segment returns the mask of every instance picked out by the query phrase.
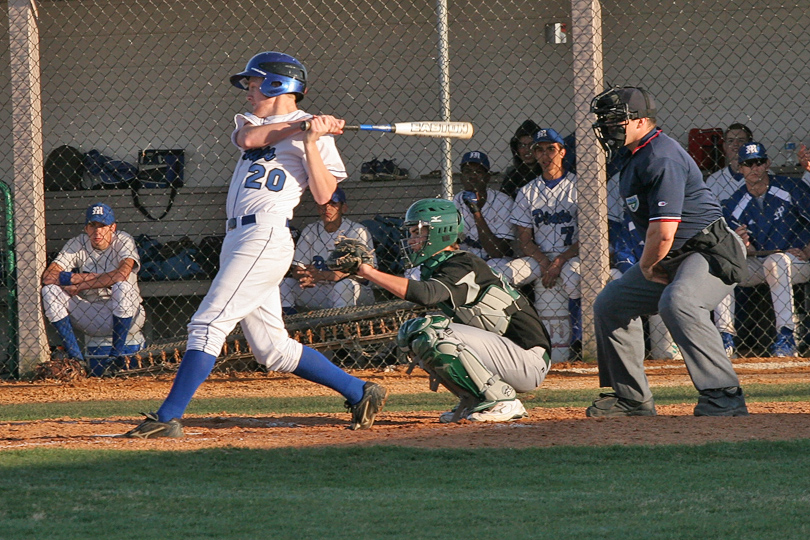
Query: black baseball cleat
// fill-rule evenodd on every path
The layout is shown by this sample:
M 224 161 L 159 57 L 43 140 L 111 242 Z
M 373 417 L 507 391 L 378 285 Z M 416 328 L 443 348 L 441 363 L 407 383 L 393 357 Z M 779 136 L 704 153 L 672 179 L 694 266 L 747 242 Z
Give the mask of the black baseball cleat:
M 118 436 L 124 438 L 141 438 L 145 439 L 152 438 L 165 437 L 180 438 L 184 436 L 182 426 L 178 419 L 173 419 L 168 422 L 160 422 L 156 413 L 151 412 L 149 413 L 142 413 L 146 418 L 137 426 L 131 430 Z
M 347 400 L 345 406 L 352 412 L 352 421 L 349 429 L 353 430 L 368 429 L 372 427 L 376 416 L 382 409 L 385 403 L 388 393 L 387 389 L 380 385 L 372 382 L 366 382 L 363 388 L 363 395 L 360 401 L 354 405 L 350 405 Z
M 736 386 L 724 388 L 701 390 L 699 395 L 698 402 L 694 409 L 694 416 L 749 416 L 742 388 Z
M 586 409 L 586 417 L 614 417 L 637 416 L 656 416 L 656 412 L 653 399 L 642 402 L 632 400 L 621 397 L 616 394 L 612 393 L 601 393 L 598 399 L 594 400 L 593 404 Z

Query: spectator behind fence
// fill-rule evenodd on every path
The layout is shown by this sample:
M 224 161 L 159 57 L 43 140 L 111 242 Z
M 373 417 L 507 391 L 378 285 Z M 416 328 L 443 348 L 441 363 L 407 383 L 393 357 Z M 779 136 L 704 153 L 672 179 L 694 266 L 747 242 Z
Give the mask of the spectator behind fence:
M 290 272 L 291 276 L 284 279 L 281 286 L 282 310 L 289 315 L 299 310 L 339 308 L 361 305 L 371 305 L 374 301 L 373 290 L 363 281 L 344 273 L 330 270 L 326 267 L 326 260 L 340 237 L 354 238 L 363 241 L 370 249 L 374 249 L 371 235 L 367 228 L 344 217 L 348 209 L 345 191 L 338 187 L 327 204 L 318 205 L 319 220 L 304 227 L 296 244 L 294 259 Z
M 558 347 L 572 345 L 576 348 L 581 339 L 581 324 L 579 280 L 579 250 L 577 216 L 577 176 L 565 170 L 563 163 L 566 151 L 562 137 L 553 129 L 538 129 L 533 138 L 533 152 L 542 169 L 542 175 L 521 188 L 516 198 L 511 221 L 516 225 L 516 250 L 523 256 L 502 264 L 489 265 L 502 274 L 515 286 L 520 287 L 530 283 L 534 285 L 535 307 L 543 318 L 549 305 L 564 302 L 563 310 L 570 313 L 570 320 L 559 333 L 565 335 L 559 338 L 571 342 L 563 344 L 553 339 L 559 332 L 552 328 L 552 344 Z
M 541 128 L 531 120 L 527 120 L 521 124 L 510 141 L 510 148 L 512 156 L 512 161 L 509 167 L 505 171 L 500 190 L 514 200 L 520 188 L 521 188 L 542 174 L 542 168 L 538 163 L 533 151 L 533 136 Z
M 797 356 L 797 347 L 794 333 L 796 327 L 793 285 L 810 281 L 810 228 L 810 188 L 795 179 L 767 174 L 771 163 L 762 144 L 753 142 L 745 145 L 739 149 L 740 168 L 746 183 L 723 203 L 725 218 L 747 244 L 749 276 L 738 285 L 747 287 L 767 283 L 770 289 L 776 323 L 774 341 L 770 352 L 773 357 Z M 717 324 L 723 338 L 727 355 L 732 358 L 736 355 L 734 339 L 734 294 L 729 294 L 716 309 Z
M 511 215 L 514 202 L 508 195 L 489 188 L 490 174 L 490 163 L 487 155 L 479 151 L 472 151 L 464 154 L 461 161 L 461 179 L 464 190 L 454 196 L 453 201 L 461 214 L 463 222 L 463 231 L 461 249 L 471 252 L 484 260 L 497 259 L 511 256 L 512 250 L 511 245 L 515 238 L 514 227 L 511 222 Z
M 146 319 L 136 277 L 140 262 L 134 238 L 126 232 L 118 231 L 113 210 L 107 204 L 97 203 L 86 209 L 84 233 L 69 240 L 52 263 L 46 269 L 42 276 L 42 295 L 45 314 L 60 335 L 67 354 L 85 364 L 91 375 L 101 375 L 107 370 L 125 367 L 121 356 L 134 353 L 143 345 L 144 339 L 141 330 Z M 111 348 L 105 350 L 109 356 L 101 359 L 86 359 L 74 331 L 74 325 L 89 338 L 107 338 L 111 340 Z
M 726 166 L 710 175 L 706 180 L 706 184 L 721 203 L 727 199 L 744 184 L 743 176 L 739 169 L 738 153 L 741 147 L 753 140 L 752 131 L 742 123 L 733 123 L 725 130 L 723 144 Z

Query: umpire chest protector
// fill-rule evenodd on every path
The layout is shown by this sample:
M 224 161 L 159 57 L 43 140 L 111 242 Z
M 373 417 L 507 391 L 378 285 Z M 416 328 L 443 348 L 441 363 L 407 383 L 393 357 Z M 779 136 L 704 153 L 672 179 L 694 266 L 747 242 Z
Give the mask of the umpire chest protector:
M 480 277 L 474 270 L 463 276 L 450 286 L 444 280 L 440 281 L 451 290 L 451 306 L 443 302 L 438 305 L 442 311 L 457 322 L 502 335 L 506 332 L 513 315 L 521 309 L 519 302 L 524 299 L 508 282 L 485 266 L 490 278 L 483 283 Z M 424 263 L 421 272 L 422 281 L 430 279 L 436 269 L 449 259 L 464 252 L 456 251 L 444 251 Z M 466 297 L 463 302 L 459 301 L 460 294 L 457 288 L 466 287 Z

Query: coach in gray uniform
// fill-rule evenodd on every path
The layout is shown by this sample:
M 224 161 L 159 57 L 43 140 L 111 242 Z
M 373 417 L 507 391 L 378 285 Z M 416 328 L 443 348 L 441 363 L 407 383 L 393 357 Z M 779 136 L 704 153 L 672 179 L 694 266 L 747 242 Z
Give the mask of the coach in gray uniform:
M 700 395 L 693 413 L 697 416 L 739 416 L 748 414 L 743 393 L 731 363 L 726 356 L 720 335 L 710 318 L 711 312 L 747 273 L 744 242 L 725 224 L 719 203 L 704 182 L 698 167 L 682 147 L 656 126 L 656 109 L 652 97 L 640 88 L 626 87 L 607 90 L 594 98 L 591 109 L 598 117 L 593 129 L 606 152 L 623 151 L 627 156 L 620 174 L 621 200 L 637 228 L 645 237 L 645 245 L 639 263 L 633 266 L 619 279 L 608 283 L 595 301 L 594 313 L 600 386 L 613 388 L 614 392 L 602 394 L 585 412 L 588 417 L 655 415 L 655 405 L 643 367 L 644 351 L 643 331 L 640 316 L 659 313 L 681 351 L 691 378 Z

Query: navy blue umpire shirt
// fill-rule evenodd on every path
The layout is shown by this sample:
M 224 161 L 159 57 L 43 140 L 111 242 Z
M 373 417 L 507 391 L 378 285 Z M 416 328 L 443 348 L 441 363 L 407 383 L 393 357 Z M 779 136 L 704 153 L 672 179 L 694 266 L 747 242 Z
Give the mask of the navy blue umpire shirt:
M 644 136 L 625 163 L 620 174 L 620 193 L 625 207 L 639 231 L 646 237 L 649 222 L 659 221 L 679 223 L 671 250 L 677 250 L 687 241 L 722 216 L 721 206 L 703 180 L 703 176 L 696 163 L 678 142 L 668 136 L 659 128 L 655 128 Z

